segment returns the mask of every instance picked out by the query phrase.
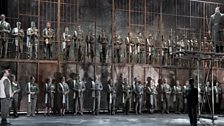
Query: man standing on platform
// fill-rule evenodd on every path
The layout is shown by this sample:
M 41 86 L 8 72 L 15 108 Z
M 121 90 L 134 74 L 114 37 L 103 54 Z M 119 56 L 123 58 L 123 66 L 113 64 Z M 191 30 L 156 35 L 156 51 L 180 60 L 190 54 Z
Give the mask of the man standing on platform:
M 5 16 L 3 13 L 0 17 L 1 18 L 0 25 L 0 58 L 7 58 L 8 50 L 9 32 L 10 33 L 11 31 L 11 27 L 9 23 L 5 21 Z
M 48 53 L 48 58 L 51 59 L 53 56 L 53 51 L 54 47 L 53 44 L 54 46 L 53 40 L 55 36 L 55 32 L 51 27 L 51 23 L 48 21 L 46 25 L 48 26 L 43 30 L 44 45 L 44 58 L 46 58 Z
M 169 111 L 170 101 L 171 88 L 169 84 L 168 85 L 168 80 L 166 79 L 165 78 L 164 83 L 162 86 L 163 100 L 164 100 L 163 103 L 163 109 L 162 113 L 164 113 L 164 110 L 168 115 Z
M 190 85 L 187 96 L 188 113 L 190 120 L 190 122 L 191 126 L 197 126 L 197 110 L 198 106 L 197 108 L 198 102 L 198 92 L 197 88 L 194 87 L 194 79 L 191 78 L 189 81 L 189 85 Z
M 22 28 L 21 30 L 21 22 L 17 22 L 16 25 L 16 26 L 14 29 L 13 27 L 12 34 L 14 38 L 14 42 L 16 43 L 14 43 L 16 47 L 16 58 L 20 58 L 21 55 L 22 57 L 23 49 L 23 44 L 24 32 Z
M 10 74 L 8 69 L 4 69 L 3 71 L 3 75 L 0 81 L 0 92 L 1 108 L 1 118 L 2 116 L 1 124 L 5 125 L 7 124 L 11 124 L 7 121 L 7 117 L 9 113 L 10 104 L 13 93 L 12 94 L 11 84 L 9 78 L 8 78 Z
M 111 81 L 110 79 L 108 82 L 107 92 L 107 96 L 108 108 L 108 114 L 111 115 L 115 115 L 115 107 L 116 97 L 116 93 L 117 91 L 115 86 Z
M 107 46 L 109 42 L 108 36 L 107 36 L 105 31 L 103 29 L 102 32 L 99 36 L 98 39 L 98 41 L 101 45 L 101 50 L 100 48 L 101 53 L 100 54 L 100 60 L 102 63 L 106 63 L 107 55 L 107 49 L 108 47 Z
M 212 16 L 211 14 L 209 25 L 209 29 L 208 33 L 211 35 L 214 46 L 215 44 L 216 52 L 221 53 L 223 53 L 223 34 L 224 22 L 223 24 L 224 18 L 223 20 L 224 16 L 220 11 L 220 7 L 216 7 L 215 10 L 215 12 Z
M 37 51 L 38 47 L 38 39 L 39 35 L 38 34 L 38 30 L 35 25 L 35 23 L 33 20 L 31 23 L 31 27 L 27 29 L 27 40 L 28 54 L 28 58 L 31 59 L 33 58 L 33 49 L 34 51 L 34 59 L 37 59 L 37 55 L 39 55 L 37 53 L 38 49 Z

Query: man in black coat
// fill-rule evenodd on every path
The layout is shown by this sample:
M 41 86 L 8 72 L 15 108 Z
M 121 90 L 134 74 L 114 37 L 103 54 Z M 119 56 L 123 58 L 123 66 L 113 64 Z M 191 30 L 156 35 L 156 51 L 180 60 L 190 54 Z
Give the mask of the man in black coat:
M 215 12 L 212 16 L 211 14 L 209 25 L 209 29 L 208 33 L 211 34 L 213 44 L 214 44 L 216 48 L 216 52 L 224 53 L 223 52 L 223 36 L 222 38 L 223 34 L 223 30 L 224 26 L 223 21 L 224 13 L 223 15 L 220 11 L 220 7 L 216 7 L 215 10 Z
M 194 79 L 191 78 L 189 81 L 190 88 L 189 89 L 187 95 L 188 112 L 188 115 L 190 119 L 190 122 L 191 126 L 197 126 L 197 113 L 198 97 L 198 92 L 197 88 L 194 87 Z

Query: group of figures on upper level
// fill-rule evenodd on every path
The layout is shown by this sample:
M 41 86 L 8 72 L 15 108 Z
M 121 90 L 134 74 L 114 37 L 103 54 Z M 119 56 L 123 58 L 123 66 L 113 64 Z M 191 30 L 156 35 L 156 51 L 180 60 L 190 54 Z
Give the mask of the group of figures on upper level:
M 175 34 L 171 32 L 166 39 L 162 35 L 161 39 L 154 37 L 153 33 L 149 33 L 144 36 L 142 32 L 135 34 L 132 32 L 127 33 L 126 37 L 120 37 L 126 35 L 119 35 L 116 31 L 112 33 L 111 37 L 106 31 L 106 29 L 102 30 L 101 33 L 96 33 L 96 31 L 89 31 L 88 33 L 84 33 L 84 32 L 79 24 L 74 30 L 67 26 L 65 27 L 61 36 L 60 42 L 56 42 L 56 38 L 55 30 L 51 27 L 51 23 L 49 22 L 46 23 L 46 28 L 42 29 L 42 33 L 40 36 L 40 31 L 35 25 L 34 21 L 31 22 L 31 26 L 27 29 L 25 35 L 25 30 L 21 27 L 22 25 L 20 21 L 16 22 L 16 27 L 11 30 L 10 23 L 6 22 L 4 13 L 1 15 L 0 28 L 0 58 L 8 58 L 10 52 L 15 54 L 15 58 L 41 59 L 37 56 L 42 56 L 46 59 L 55 59 L 58 54 L 62 54 L 63 60 L 70 60 L 74 59 L 75 61 L 84 62 L 96 62 L 97 57 L 101 63 L 113 62 L 118 63 L 148 63 L 150 64 L 159 59 L 164 64 L 171 64 L 175 62 L 174 58 L 184 55 L 173 53 L 180 51 L 203 51 L 212 52 L 215 48 L 216 52 L 223 52 L 222 39 L 220 30 L 222 25 L 222 15 L 218 7 L 217 7 L 214 14 L 211 17 L 209 25 L 209 33 L 212 33 L 213 43 L 209 41 L 205 36 L 200 43 L 195 34 L 188 38 L 186 34 L 182 35 Z M 15 50 L 9 50 L 9 41 L 12 41 L 12 44 Z M 43 38 L 43 44 L 40 43 Z M 42 48 L 43 53 L 40 52 Z M 60 49 L 56 48 L 60 46 Z

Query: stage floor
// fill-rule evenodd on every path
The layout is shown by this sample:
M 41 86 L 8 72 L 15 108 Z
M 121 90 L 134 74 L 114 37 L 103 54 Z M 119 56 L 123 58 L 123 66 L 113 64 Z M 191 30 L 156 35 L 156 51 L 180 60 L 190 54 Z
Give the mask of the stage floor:
M 105 115 L 107 114 L 102 114 L 98 116 L 93 116 L 89 114 L 88 114 L 81 116 L 74 116 L 67 114 L 69 115 L 63 116 L 51 116 L 49 117 L 41 115 L 37 115 L 36 117 L 31 117 L 21 116 L 18 118 L 9 118 L 9 120 L 13 126 L 51 126 L 49 125 L 56 126 L 189 126 L 189 120 L 187 114 L 154 114 L 148 115 L 150 114 L 136 115 L 132 114 L 127 116 L 126 115 L 118 114 L 113 116 Z M 208 126 L 212 125 L 211 120 L 204 119 L 200 119 L 202 120 L 198 121 L 199 125 L 197 126 Z M 224 126 L 224 117 L 218 117 L 218 120 L 215 121 L 215 126 Z

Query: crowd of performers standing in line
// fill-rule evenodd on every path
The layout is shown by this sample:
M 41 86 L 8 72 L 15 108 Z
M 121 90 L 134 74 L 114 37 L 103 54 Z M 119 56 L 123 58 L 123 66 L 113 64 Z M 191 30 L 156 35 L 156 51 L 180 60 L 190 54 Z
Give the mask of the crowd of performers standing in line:
M 39 84 L 36 83 L 35 77 L 30 77 L 30 81 L 26 83 L 26 87 L 24 91 L 20 88 L 20 84 L 15 80 L 15 75 L 11 74 L 12 75 L 6 77 L 10 80 L 10 87 L 12 90 L 11 95 L 12 103 L 12 107 L 14 112 L 14 116 L 17 117 L 18 101 L 18 96 L 20 92 L 26 92 L 27 96 L 27 116 L 35 116 L 37 101 L 39 99 L 44 99 L 37 96 L 39 92 L 44 91 L 45 115 L 53 114 L 53 110 L 55 111 L 56 106 L 60 108 L 58 111 L 62 116 L 65 115 L 65 111 L 69 111 L 69 102 L 73 103 L 72 104 L 72 108 L 74 115 L 78 114 L 83 115 L 83 101 L 88 97 L 84 97 L 87 90 L 91 90 L 92 104 L 92 112 L 94 115 L 98 115 L 101 109 L 100 108 L 101 98 L 102 98 L 101 94 L 102 90 L 107 92 L 107 105 L 109 114 L 114 115 L 120 107 L 117 106 L 116 102 L 119 102 L 118 99 L 122 99 L 123 109 L 123 113 L 128 114 L 134 108 L 135 114 L 142 114 L 142 111 L 145 111 L 144 106 L 147 112 L 152 113 L 156 112 L 167 113 L 173 112 L 178 114 L 179 113 L 187 113 L 187 97 L 189 85 L 187 81 L 184 85 L 180 84 L 180 80 L 172 81 L 168 80 L 167 78 L 156 81 L 150 77 L 147 77 L 146 82 L 141 82 L 138 78 L 134 78 L 133 82 L 131 83 L 128 82 L 127 78 L 123 78 L 120 83 L 115 83 L 114 84 L 112 80 L 108 80 L 107 84 L 102 84 L 100 76 L 96 76 L 95 81 L 93 80 L 89 83 L 88 83 L 82 78 L 77 74 L 73 73 L 70 79 L 66 80 L 64 76 L 57 78 L 58 82 L 51 78 L 47 78 L 44 85 L 44 89 L 39 89 Z M 212 92 L 211 83 L 209 80 L 205 85 L 200 84 L 198 101 L 202 108 L 202 113 L 210 113 L 209 103 L 211 103 Z M 214 82 L 214 93 L 215 113 L 220 113 L 221 108 L 222 96 L 222 89 L 218 82 Z M 87 83 L 88 84 L 91 84 L 91 88 L 86 88 Z M 72 93 L 72 99 L 68 96 Z M 4 76 L 1 80 L 6 78 Z

